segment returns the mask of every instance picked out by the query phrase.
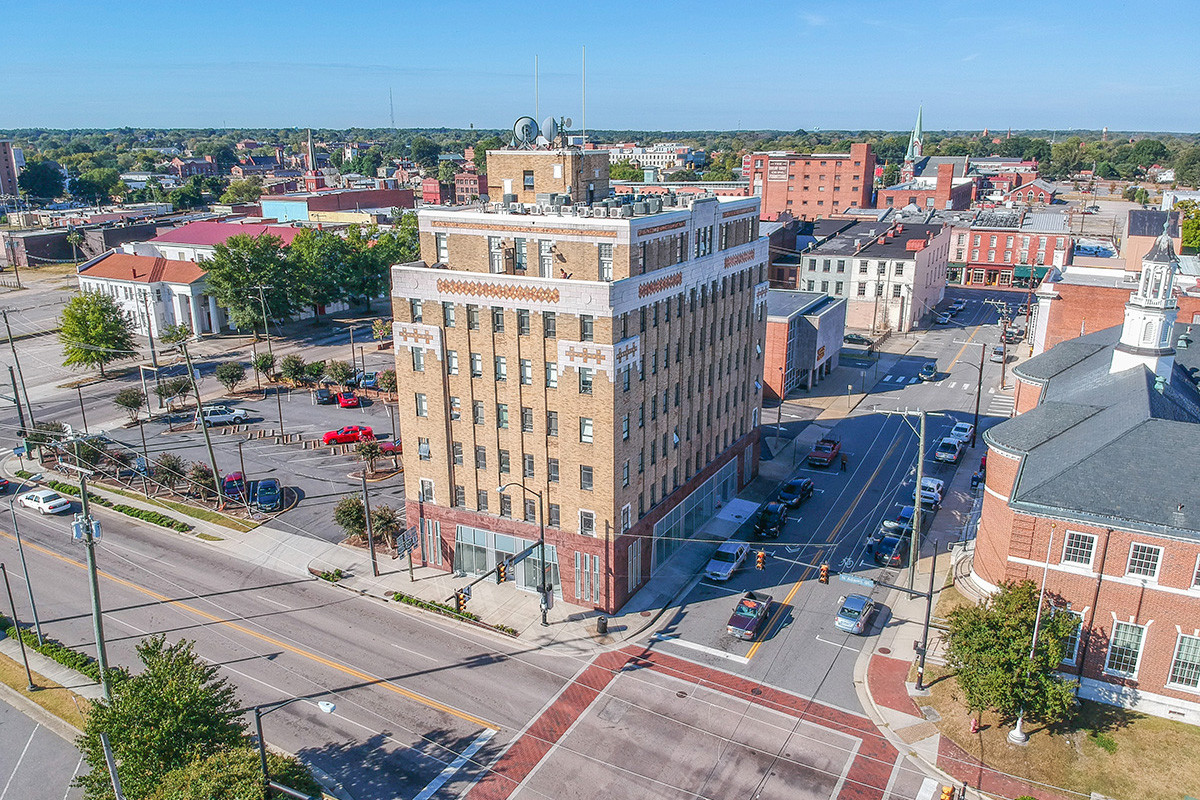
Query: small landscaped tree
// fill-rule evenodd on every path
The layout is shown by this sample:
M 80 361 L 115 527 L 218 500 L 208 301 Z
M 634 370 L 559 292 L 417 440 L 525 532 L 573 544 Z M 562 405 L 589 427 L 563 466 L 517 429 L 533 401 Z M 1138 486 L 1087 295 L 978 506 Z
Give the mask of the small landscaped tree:
M 184 342 L 192 337 L 192 331 L 186 324 L 172 324 L 164 327 L 160 334 L 160 339 L 166 343 L 175 343 Z
M 391 368 L 380 373 L 377 379 L 377 384 L 380 390 L 389 394 L 395 393 L 397 386 L 396 372 Z
M 348 538 L 361 537 L 365 532 L 366 523 L 364 506 L 361 499 L 356 495 L 345 497 L 334 507 L 333 518 L 335 523 L 344 530 Z
M 210 466 L 202 462 L 193 462 L 189 468 L 187 477 L 192 491 L 197 492 L 202 499 L 217 495 L 217 489 L 215 477 Z
M 375 461 L 384 454 L 380 446 L 375 440 L 369 440 L 358 443 L 355 448 L 355 455 L 362 461 L 367 462 L 369 473 L 375 473 Z
M 244 365 L 239 362 L 233 361 L 220 364 L 216 367 L 214 375 L 217 379 L 227 390 L 231 394 L 235 392 L 237 386 L 241 384 L 245 379 L 246 371 Z
M 178 376 L 163 380 L 154 391 L 166 405 L 169 412 L 172 408 L 172 404 L 177 401 L 183 401 L 191 390 L 191 380 L 185 376 Z
M 324 361 L 314 361 L 306 365 L 303 378 L 304 382 L 311 384 L 315 384 L 321 381 L 325 376 L 326 365 Z
M 178 485 L 185 480 L 185 475 L 187 468 L 185 461 L 177 454 L 170 452 L 164 452 L 157 457 L 150 472 L 154 480 L 173 492 Z
M 129 416 L 131 423 L 136 423 L 138 419 L 140 410 L 145 404 L 145 394 L 139 389 L 132 387 L 128 387 L 118 391 L 113 400 L 114 404 L 125 411 Z
M 404 528 L 404 520 L 400 513 L 393 507 L 386 505 L 381 505 L 372 509 L 373 533 L 385 542 L 387 546 L 393 549 L 396 547 L 398 537 Z
M 383 341 L 391 335 L 392 331 L 392 323 L 390 319 L 376 319 L 372 325 L 372 333 L 375 339 L 382 345 Z
M 107 364 L 136 356 L 131 321 L 112 296 L 95 292 L 84 292 L 74 296 L 61 312 L 59 338 L 63 346 L 64 366 L 71 367 L 98 368 L 101 376 L 105 375 L 104 369 Z
M 325 376 L 329 378 L 343 388 L 345 388 L 347 384 L 355 375 L 355 368 L 346 362 L 337 360 L 327 363 L 325 370 Z
M 297 355 L 286 355 L 280 363 L 280 373 L 283 379 L 294 386 L 299 385 L 304 382 L 306 371 L 306 365 L 304 359 Z
M 276 358 L 271 352 L 258 354 L 253 360 L 252 364 L 257 376 L 265 376 L 269 383 L 272 378 L 276 362 Z
M 195 759 L 188 764 L 164 774 L 154 794 L 147 796 L 146 800 L 266 800 L 267 796 L 263 781 L 258 749 L 248 744 L 223 749 L 209 755 Z M 307 767 L 294 758 L 267 752 L 267 758 L 270 774 L 273 780 L 309 796 L 322 797 L 321 786 L 311 776 Z M 281 796 L 277 791 L 272 796 Z

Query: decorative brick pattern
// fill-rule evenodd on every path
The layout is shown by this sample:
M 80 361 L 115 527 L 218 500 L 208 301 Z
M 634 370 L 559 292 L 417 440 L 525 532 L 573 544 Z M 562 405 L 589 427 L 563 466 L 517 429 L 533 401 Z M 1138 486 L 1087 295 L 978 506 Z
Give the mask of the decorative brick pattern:
M 393 333 L 394 351 L 398 354 L 401 348 L 422 347 L 432 351 L 440 361 L 442 356 L 441 339 L 441 332 L 438 327 L 419 323 L 413 323 L 393 322 Z
M 724 259 L 724 267 L 727 269 L 754 260 L 757 254 L 757 249 L 753 247 L 736 254 L 728 256 Z
M 436 284 L 439 292 L 464 296 L 549 303 L 559 303 L 560 295 L 559 290 L 530 286 L 519 286 L 479 281 L 446 279 L 438 279 Z
M 635 235 L 642 236 L 651 235 L 671 230 L 679 229 L 686 226 L 686 219 L 678 221 L 650 227 L 638 229 Z
M 638 287 L 638 294 L 639 298 L 643 298 L 671 288 L 681 286 L 683 282 L 683 272 L 678 272 L 671 275 L 645 282 Z M 753 251 L 749 254 L 753 257 Z
M 636 335 L 619 341 L 615 346 L 615 371 L 619 374 L 626 366 L 638 365 L 641 352 L 640 340 L 640 336 Z
M 583 367 L 606 372 L 611 383 L 615 379 L 614 360 L 614 346 L 594 343 L 559 340 L 558 345 L 558 355 L 560 370 L 569 367 L 576 369 Z
M 587 237 L 617 238 L 618 230 L 590 227 L 584 231 L 578 228 L 566 228 L 535 226 L 524 226 L 493 224 L 483 226 L 473 221 L 462 221 L 435 219 L 430 222 L 430 228 L 461 229 L 476 232 L 482 232 L 488 234 L 500 234 L 504 233 L 519 234 L 532 234 L 540 236 L 578 236 L 585 233 Z

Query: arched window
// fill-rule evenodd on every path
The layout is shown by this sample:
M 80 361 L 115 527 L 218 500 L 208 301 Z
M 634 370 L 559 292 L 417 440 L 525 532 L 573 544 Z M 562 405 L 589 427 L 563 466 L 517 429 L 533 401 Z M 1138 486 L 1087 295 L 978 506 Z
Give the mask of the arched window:
M 1152 321 L 1145 322 L 1142 337 L 1142 344 L 1151 344 L 1155 343 L 1154 334 L 1154 322 Z

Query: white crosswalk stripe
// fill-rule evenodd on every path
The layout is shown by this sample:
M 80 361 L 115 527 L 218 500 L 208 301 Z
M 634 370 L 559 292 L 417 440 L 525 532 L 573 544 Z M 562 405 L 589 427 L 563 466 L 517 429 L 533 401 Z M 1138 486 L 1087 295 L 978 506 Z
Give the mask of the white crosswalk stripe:
M 915 384 L 920 382 L 920 378 L 916 377 L 914 377 L 910 379 L 909 383 L 911 384 Z
M 961 387 L 963 391 L 970 391 L 972 388 L 973 384 L 968 383 L 964 383 Z
M 884 376 L 883 381 L 886 382 L 891 382 L 894 378 L 895 376 L 894 376 L 890 374 Z
M 957 383 L 958 382 L 951 382 L 948 388 L 953 389 L 956 387 Z
M 990 416 L 1002 416 L 1007 417 L 1011 416 L 1015 406 L 1015 402 L 1012 395 L 1000 394 L 996 394 L 990 402 L 986 413 Z

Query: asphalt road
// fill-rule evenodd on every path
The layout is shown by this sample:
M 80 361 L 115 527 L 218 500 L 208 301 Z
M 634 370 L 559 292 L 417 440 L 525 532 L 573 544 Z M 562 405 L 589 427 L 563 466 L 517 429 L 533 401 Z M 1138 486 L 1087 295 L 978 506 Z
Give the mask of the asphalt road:
M 85 769 L 79 751 L 70 743 L 5 702 L 0 701 L 0 800 L 76 800 L 83 796 L 82 789 L 70 787 L 70 783 L 77 774 Z
M 888 592 L 880 586 L 871 590 L 839 580 L 837 574 L 848 573 L 894 584 L 907 582 L 907 569 L 878 568 L 866 551 L 866 539 L 914 495 L 917 436 L 908 420 L 884 411 L 925 409 L 928 413 L 925 475 L 950 482 L 957 469 L 975 471 L 983 444 L 967 449 L 957 466 L 932 460 L 938 441 L 959 421 L 972 422 L 978 381 L 980 342 L 990 351 L 999 338 L 996 310 L 971 293 L 968 307 L 951 325 L 929 330 L 895 368 L 878 377 L 870 397 L 831 430 L 849 457 L 849 470 L 811 468 L 798 463 L 793 474 L 814 480 L 815 495 L 793 511 L 780 539 L 752 543 L 751 555 L 727 582 L 698 579 L 667 626 L 649 643 L 654 648 L 804 695 L 840 708 L 861 712 L 851 675 L 864 639 L 837 630 L 832 623 L 842 594 L 861 593 L 881 598 Z M 724 628 L 737 599 L 747 590 L 764 591 L 773 597 L 772 615 L 765 633 L 752 642 L 736 640 Z M 1011 405 L 996 397 L 1001 364 L 985 361 L 980 414 L 980 431 L 1006 416 Z M 938 361 L 938 380 L 923 383 L 915 376 L 926 360 Z M 877 634 L 890 620 L 890 610 L 881 607 L 867 636 Z M 829 563 L 834 576 L 828 585 L 817 582 L 817 564 Z M 766 570 L 755 570 L 754 550 L 767 550 Z M 784 417 L 784 434 L 811 423 Z M 1013 294 L 1001 296 L 1015 306 Z

